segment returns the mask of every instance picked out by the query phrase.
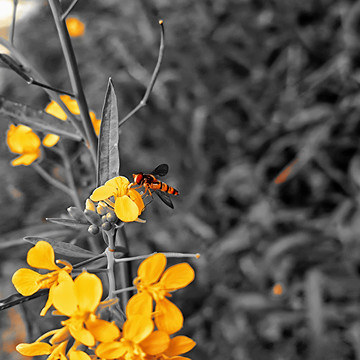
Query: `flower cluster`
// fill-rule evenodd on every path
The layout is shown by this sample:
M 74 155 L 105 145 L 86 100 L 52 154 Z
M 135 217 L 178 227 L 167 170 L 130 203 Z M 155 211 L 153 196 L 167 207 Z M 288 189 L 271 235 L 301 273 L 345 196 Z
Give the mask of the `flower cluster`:
M 41 141 L 38 135 L 34 133 L 30 127 L 23 125 L 14 126 L 12 123 L 7 133 L 7 145 L 12 152 L 21 155 L 11 162 L 13 166 L 24 165 L 30 165 L 41 156 Z M 46 107 L 45 112 L 62 120 L 67 120 L 67 116 L 58 103 L 51 101 Z M 72 114 L 79 115 L 80 111 L 77 101 L 66 95 L 61 95 L 60 98 Z M 42 141 L 42 144 L 47 147 L 53 147 L 59 140 L 59 136 L 54 134 L 46 134 Z M 89 114 L 96 134 L 99 136 L 101 120 L 97 119 L 94 112 L 90 111 Z
M 130 183 L 128 179 L 122 176 L 119 176 L 109 180 L 103 185 L 94 190 L 90 198 L 93 201 L 98 202 L 97 211 L 100 215 L 111 214 L 113 211 L 119 219 L 124 222 L 130 222 L 139 220 L 138 216 L 141 214 L 145 207 L 142 197 L 138 192 L 130 187 Z
M 74 279 L 69 274 L 72 268 L 69 264 L 62 269 L 58 268 L 54 261 L 54 253 L 50 244 L 44 241 L 39 241 L 28 253 L 28 264 L 34 267 L 52 270 L 47 275 L 41 275 L 29 269 L 20 269 L 13 275 L 13 282 L 16 288 L 23 294 L 32 294 L 41 288 L 50 287 L 51 297 L 51 304 L 46 309 L 53 305 L 56 315 L 67 316 L 66 320 L 61 321 L 62 327 L 48 332 L 32 343 L 23 343 L 16 346 L 17 351 L 23 355 L 28 356 L 49 355 L 48 359 L 92 360 L 96 356 L 101 359 L 138 360 L 145 360 L 188 359 L 178 355 L 190 351 L 195 345 L 195 341 L 185 336 L 169 337 L 182 327 L 183 318 L 179 309 L 165 298 L 171 296 L 170 292 L 188 285 L 194 278 L 194 271 L 189 265 L 184 263 L 172 266 L 164 272 L 166 264 L 166 258 L 164 254 L 156 254 L 148 258 L 141 263 L 138 270 L 138 277 L 133 281 L 139 292 L 131 298 L 126 307 L 126 320 L 120 329 L 115 323 L 101 319 L 99 315 L 99 308 L 103 306 L 111 306 L 114 301 L 101 302 L 103 291 L 101 280 L 95 275 L 84 271 Z M 157 304 L 153 313 L 153 299 Z M 84 351 L 84 345 L 88 350 Z

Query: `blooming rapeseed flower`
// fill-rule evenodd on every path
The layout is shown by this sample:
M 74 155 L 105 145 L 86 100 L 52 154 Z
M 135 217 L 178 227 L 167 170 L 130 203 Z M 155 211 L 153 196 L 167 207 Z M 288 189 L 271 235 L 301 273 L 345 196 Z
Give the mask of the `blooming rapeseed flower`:
M 66 23 L 69 34 L 72 37 L 79 37 L 84 35 L 85 31 L 85 26 L 83 22 L 82 23 L 79 19 L 72 17 L 70 17 L 66 19 Z
M 129 301 L 126 312 L 128 317 L 141 313 L 151 314 L 153 299 L 156 303 L 154 317 L 155 323 L 158 329 L 170 334 L 172 334 L 180 330 L 183 324 L 183 316 L 179 308 L 166 298 L 171 296 L 170 292 L 184 287 L 193 281 L 195 276 L 194 271 L 189 264 L 185 263 L 176 264 L 165 270 L 167 260 L 164 254 L 159 253 L 151 256 L 144 260 L 140 265 L 138 269 L 138 277 L 134 280 L 134 284 L 137 288 L 138 294 L 134 295 Z
M 55 288 L 53 292 L 53 306 L 58 310 L 58 314 L 67 316 L 70 318 L 61 322 L 61 324 L 66 327 L 73 338 L 82 344 L 91 347 L 95 345 L 96 341 L 105 342 L 111 342 L 120 336 L 120 331 L 114 323 L 110 323 L 104 320 L 98 318 L 95 312 L 99 305 L 103 292 L 101 280 L 96 275 L 85 272 L 81 273 L 74 281 L 68 273 L 63 272 L 59 275 L 60 279 L 59 283 Z
M 45 109 L 45 112 L 64 121 L 67 120 L 67 115 L 56 101 L 51 101 Z M 80 110 L 78 104 L 76 100 L 67 95 L 61 95 L 60 98 L 67 107 L 72 114 L 76 115 L 80 115 Z M 60 136 L 53 134 L 47 134 L 43 140 L 43 145 L 47 147 L 51 147 L 55 145 L 59 140 Z M 96 135 L 99 135 L 100 130 L 100 126 L 101 120 L 97 119 L 94 112 L 90 111 L 90 116 Z
M 17 270 L 12 277 L 13 284 L 18 292 L 24 296 L 32 295 L 40 289 L 49 288 L 49 295 L 46 304 L 39 315 L 44 316 L 53 303 L 53 293 L 54 289 L 59 283 L 59 278 L 60 274 L 64 274 L 68 275 L 72 270 L 72 265 L 65 261 L 59 259 L 57 262 L 64 265 L 62 269 L 55 264 L 55 255 L 52 247 L 47 241 L 38 241 L 35 246 L 28 251 L 27 258 L 27 263 L 34 268 L 50 270 L 50 272 L 43 275 L 30 269 L 24 268 Z
M 161 331 L 154 331 L 154 325 L 152 320 L 146 316 L 140 315 L 134 315 L 125 322 L 123 328 L 122 336 L 120 340 L 99 344 L 95 352 L 98 357 L 105 359 L 111 359 L 138 360 L 148 359 L 147 355 L 155 355 L 164 351 L 168 348 L 170 340 L 168 335 Z
M 20 154 L 22 155 L 15 159 L 10 163 L 14 166 L 23 165 L 29 165 L 36 160 L 40 156 L 41 152 L 40 148 L 41 144 L 40 139 L 32 130 L 29 126 L 21 125 L 16 126 L 11 124 L 9 129 L 7 133 L 7 144 L 10 150 L 14 153 Z
M 113 208 L 117 217 L 124 222 L 129 222 L 136 221 L 145 207 L 141 195 L 137 191 L 129 187 L 130 183 L 128 179 L 122 176 L 119 176 L 109 180 L 103 185 L 94 190 L 90 198 L 91 200 L 96 202 L 103 201 L 108 205 Z M 110 200 L 113 196 L 114 201 Z

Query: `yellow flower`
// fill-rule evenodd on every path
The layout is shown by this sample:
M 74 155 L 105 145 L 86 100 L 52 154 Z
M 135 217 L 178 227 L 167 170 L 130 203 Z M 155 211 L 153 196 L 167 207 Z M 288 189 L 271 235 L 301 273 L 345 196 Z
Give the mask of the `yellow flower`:
M 180 355 L 185 353 L 191 350 L 196 344 L 196 342 L 192 340 L 192 339 L 185 336 L 177 336 L 171 339 L 168 347 L 161 355 L 160 353 L 156 355 L 153 359 L 156 360 L 189 360 L 191 359 L 184 357 L 178 355 Z
M 60 323 L 67 328 L 73 338 L 82 344 L 91 347 L 95 345 L 96 341 L 105 342 L 111 342 L 120 336 L 120 331 L 114 323 L 110 323 L 104 320 L 98 318 L 95 312 L 99 305 L 103 292 L 101 280 L 96 275 L 85 272 L 81 273 L 74 281 L 68 273 L 63 272 L 60 276 L 59 284 L 54 288 L 53 295 L 53 305 L 58 310 L 58 314 L 70 317 Z
M 120 176 L 109 180 L 103 185 L 94 190 L 90 198 L 91 200 L 96 202 L 103 201 L 112 208 L 113 208 L 117 217 L 124 222 L 129 222 L 136 221 L 145 207 L 141 195 L 137 191 L 129 187 L 130 182 L 127 178 Z M 114 197 L 114 201 L 111 201 L 110 197 Z
M 17 270 L 12 277 L 13 284 L 18 292 L 24 296 L 32 295 L 40 289 L 49 288 L 49 295 L 46 304 L 39 315 L 44 316 L 53 303 L 53 293 L 54 289 L 59 282 L 59 278 L 60 274 L 69 274 L 72 270 L 72 265 L 65 261 L 59 260 L 57 262 L 64 265 L 62 269 L 55 264 L 55 257 L 53 248 L 47 241 L 38 241 L 35 246 L 28 251 L 27 258 L 27 263 L 34 268 L 50 270 L 50 272 L 43 275 L 30 269 L 24 268 Z
M 13 166 L 24 165 L 29 165 L 33 162 L 39 157 L 41 153 L 40 149 L 41 143 L 39 137 L 34 133 L 30 127 L 23 125 L 14 126 L 12 123 L 7 133 L 7 144 L 10 150 L 14 153 L 20 154 L 22 155 L 15 159 L 11 162 Z
M 164 351 L 169 347 L 169 336 L 165 333 L 161 331 L 154 331 L 154 325 L 152 320 L 146 316 L 138 315 L 134 315 L 124 323 L 122 336 L 120 340 L 99 344 L 95 352 L 98 357 L 105 359 L 116 359 L 120 358 L 126 360 L 141 360 L 147 358 L 147 355 L 155 355 Z
M 85 27 L 84 23 L 79 20 L 79 19 L 71 17 L 70 17 L 66 19 L 66 23 L 70 37 L 79 37 L 84 35 L 85 31 Z
M 149 314 L 152 310 L 152 305 L 153 299 L 156 303 L 154 317 L 157 328 L 171 335 L 182 328 L 183 322 L 183 316 L 179 308 L 166 298 L 171 296 L 170 292 L 184 287 L 193 281 L 195 276 L 194 271 L 188 263 L 181 263 L 170 267 L 164 272 L 167 260 L 164 254 L 159 253 L 151 256 L 143 261 L 138 268 L 138 277 L 134 280 L 134 284 L 137 288 L 138 294 L 134 295 L 129 301 L 126 311 L 128 317 L 141 313 Z
M 45 109 L 45 112 L 64 121 L 67 120 L 67 115 L 56 101 L 51 101 Z M 67 107 L 72 114 L 76 115 L 80 115 L 80 110 L 78 104 L 76 100 L 67 95 L 61 95 L 60 98 Z M 53 134 L 47 134 L 43 140 L 43 145 L 47 147 L 51 147 L 55 145 L 59 140 L 60 136 Z M 97 119 L 94 112 L 90 111 L 90 117 L 96 134 L 98 135 L 100 130 L 100 126 L 101 120 Z

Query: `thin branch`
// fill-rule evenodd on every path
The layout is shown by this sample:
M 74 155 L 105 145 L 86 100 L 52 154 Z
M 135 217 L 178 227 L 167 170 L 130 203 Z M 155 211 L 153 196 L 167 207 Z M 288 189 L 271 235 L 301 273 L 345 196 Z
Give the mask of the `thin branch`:
M 37 72 L 32 65 L 28 62 L 27 58 L 22 55 L 10 42 L 0 37 L 0 44 L 10 51 L 10 52 L 19 63 L 20 64 L 31 70 L 35 78 L 39 79 L 43 85 L 47 83 L 40 73 Z M 67 117 L 72 124 L 79 132 L 85 141 L 85 133 L 84 129 L 82 125 L 75 117 L 70 111 L 60 98 L 59 94 L 55 91 L 51 90 L 48 88 L 44 88 L 45 92 L 47 93 L 50 98 L 57 102 L 64 112 L 66 113 Z
M 161 30 L 161 35 L 159 51 L 158 58 L 151 80 L 148 86 L 144 96 L 138 105 L 123 118 L 119 123 L 119 127 L 121 126 L 138 111 L 143 107 L 147 105 L 147 102 L 151 92 L 154 86 L 159 73 L 163 57 L 165 45 L 164 40 L 165 33 L 163 21 L 161 19 L 159 22 Z
M 80 111 L 80 115 L 86 134 L 87 141 L 89 142 L 90 150 L 95 165 L 96 163 L 97 143 L 97 139 L 90 117 L 87 103 L 83 89 L 78 67 L 75 55 L 65 21 L 61 19 L 61 11 L 59 2 L 56 0 L 48 0 L 52 12 L 59 37 L 67 68 L 72 88 L 79 106 Z
M 38 164 L 36 163 L 32 163 L 31 165 L 39 175 L 49 183 L 67 194 L 73 198 L 74 196 L 73 192 L 71 189 L 61 182 L 54 178 L 47 172 Z
M 200 254 L 198 253 L 173 253 L 175 252 L 169 253 L 164 252 L 161 254 L 163 254 L 168 258 L 200 258 Z M 158 253 L 159 252 L 153 252 L 153 253 L 145 255 L 141 255 L 132 257 L 124 258 L 115 258 L 115 262 L 118 263 L 132 261 L 147 259 L 149 257 Z
M 73 1 L 69 6 L 66 11 L 65 11 L 61 17 L 61 20 L 64 21 L 73 9 L 77 3 L 79 1 L 77 0 L 73 0 Z
M 59 145 L 60 149 L 60 154 L 63 161 L 67 183 L 71 190 L 72 190 L 74 203 L 76 204 L 74 205 L 80 209 L 82 208 L 82 207 L 78 192 L 76 186 L 71 166 L 71 162 L 69 157 L 63 144 L 64 143 L 60 143 Z
M 16 17 L 17 8 L 18 4 L 18 0 L 13 0 L 13 12 L 12 21 L 10 29 L 10 33 L 9 36 L 11 44 L 15 43 L 14 42 L 15 29 Z

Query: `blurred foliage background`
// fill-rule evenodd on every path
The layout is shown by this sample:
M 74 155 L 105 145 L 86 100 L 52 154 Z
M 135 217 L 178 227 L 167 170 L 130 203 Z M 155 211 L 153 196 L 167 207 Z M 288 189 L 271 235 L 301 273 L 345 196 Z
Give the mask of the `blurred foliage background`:
M 121 116 L 127 114 L 142 98 L 156 62 L 159 40 L 158 20 L 163 18 L 166 29 L 166 49 L 161 71 L 148 105 L 121 128 L 121 174 L 129 177 L 136 171 L 150 171 L 162 162 L 171 166 L 166 182 L 179 190 L 174 212 L 155 200 L 145 211 L 146 224 L 131 224 L 126 227 L 133 254 L 161 251 L 200 252 L 202 258 L 192 262 L 198 276 L 193 284 L 174 297 L 186 316 L 183 333 L 195 339 L 199 345 L 188 355 L 193 359 L 274 359 L 360 359 L 360 193 L 360 92 L 360 1 L 340 0 L 196 0 L 118 0 L 79 1 L 73 13 L 86 24 L 86 35 L 73 41 L 90 109 L 100 115 L 108 78 L 112 77 L 116 88 Z M 44 218 L 63 214 L 72 201 L 39 178 L 30 167 L 11 168 L 9 160 L 13 157 L 6 148 L 5 137 L 8 121 L 0 121 L 0 185 L 0 220 L 1 242 L 13 245 L 0 252 L 1 295 L 5 297 L 14 292 L 10 280 L 12 273 L 23 264 L 29 245 L 21 241 L 22 236 L 36 234 L 44 225 Z M 18 24 L 15 44 L 52 84 L 60 88 L 70 88 L 63 58 L 48 5 L 40 0 L 36 12 Z M 0 94 L 10 99 L 43 109 L 49 100 L 41 89 L 29 88 L 15 74 L 1 70 Z M 42 327 L 37 317 L 42 301 L 17 309 Z M 79 171 L 79 184 L 83 200 L 90 194 L 92 185 Z M 276 176 L 296 159 L 286 182 L 274 183 Z M 0 316 L 0 328 L 7 329 L 14 316 L 5 311 Z M 17 354 L 2 354 L 3 359 L 19 359 Z M 61 169 L 52 169 L 61 178 Z M 3 351 L 7 338 L 2 336 Z

